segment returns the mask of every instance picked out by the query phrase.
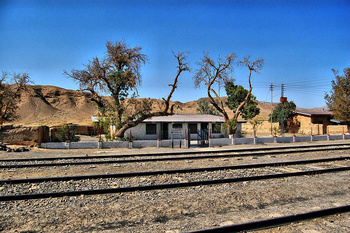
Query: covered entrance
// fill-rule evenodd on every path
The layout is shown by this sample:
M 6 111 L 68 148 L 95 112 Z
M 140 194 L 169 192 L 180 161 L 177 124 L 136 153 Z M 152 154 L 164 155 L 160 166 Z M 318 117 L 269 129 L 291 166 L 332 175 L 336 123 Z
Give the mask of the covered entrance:
M 188 124 L 188 131 L 187 129 L 188 134 L 187 136 L 189 144 L 189 147 L 198 147 L 196 146 L 203 147 L 208 147 L 209 145 L 209 126 L 208 122 L 203 122 L 199 124 L 198 124 L 198 128 L 197 125 L 197 124 Z
M 209 127 L 207 122 L 203 122 L 205 123 L 201 123 L 201 127 L 198 133 L 198 146 L 202 146 L 206 147 L 209 146 Z

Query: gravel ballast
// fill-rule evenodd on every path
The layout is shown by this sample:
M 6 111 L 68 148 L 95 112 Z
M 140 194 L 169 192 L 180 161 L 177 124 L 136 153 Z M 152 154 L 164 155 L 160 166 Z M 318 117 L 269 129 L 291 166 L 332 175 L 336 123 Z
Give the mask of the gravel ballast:
M 343 172 L 260 181 L 255 181 L 174 189 L 99 195 L 55 198 L 32 200 L 0 202 L 0 231 L 9 232 L 169 232 L 181 232 L 215 227 L 265 219 L 350 204 L 350 172 Z M 184 161 L 173 161 L 152 163 L 116 165 L 96 165 L 95 167 L 79 166 L 16 169 L 10 172 L 4 168 L 1 172 L 2 179 L 66 175 L 97 174 L 138 171 L 143 170 L 159 170 L 194 167 L 217 166 L 294 160 L 311 159 L 322 157 L 336 157 L 349 155 L 346 151 L 335 151 L 333 152 L 317 152 L 270 156 L 221 159 Z M 222 178 L 247 174 L 252 175 L 262 174 L 266 169 L 253 169 L 249 171 L 223 171 L 194 174 L 184 174 L 162 175 L 151 177 L 117 179 L 95 180 L 86 180 L 82 182 L 69 181 L 56 187 L 51 184 L 52 189 L 65 189 L 69 186 L 79 189 L 86 189 L 98 187 L 142 184 L 142 185 L 175 180 L 182 183 L 186 180 Z M 350 232 L 350 213 L 345 213 L 304 222 L 291 224 L 261 231 L 262 232 Z M 26 184 L 17 188 L 32 192 L 41 192 L 46 191 L 50 188 L 50 184 L 35 184 L 30 187 Z M 17 192 L 14 187 L 6 184 L 0 187 L 1 195 Z M 349 161 L 344 163 L 336 162 L 325 166 L 330 167 L 339 164 L 349 166 Z M 58 151 L 48 151 L 46 156 L 55 156 Z M 302 166 L 296 166 L 292 169 L 300 170 Z

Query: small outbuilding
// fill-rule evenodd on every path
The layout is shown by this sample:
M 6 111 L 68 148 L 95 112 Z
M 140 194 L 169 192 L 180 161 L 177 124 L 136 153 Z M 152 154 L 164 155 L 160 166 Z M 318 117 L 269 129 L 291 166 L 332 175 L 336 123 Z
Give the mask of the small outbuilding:
M 347 127 L 348 122 L 344 121 L 338 121 L 333 118 L 333 113 L 329 111 L 312 111 L 305 110 L 301 111 L 296 111 L 290 118 L 288 123 L 289 131 L 292 132 L 297 133 L 297 132 L 301 133 L 318 135 L 327 134 L 340 134 L 348 132 L 348 125 Z
M 310 111 L 305 110 L 301 111 L 297 111 L 291 116 L 289 124 L 289 131 L 296 131 L 303 132 L 307 134 L 326 134 L 328 125 L 332 125 L 331 119 L 332 117 L 332 112 L 322 111 Z M 292 119 L 293 123 L 290 123 Z M 294 130 L 290 129 L 294 127 Z

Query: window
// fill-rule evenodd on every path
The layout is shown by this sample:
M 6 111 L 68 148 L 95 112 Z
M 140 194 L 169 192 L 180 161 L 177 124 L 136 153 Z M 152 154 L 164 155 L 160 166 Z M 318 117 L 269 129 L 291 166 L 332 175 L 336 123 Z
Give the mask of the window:
M 174 123 L 172 127 L 173 128 L 182 129 L 182 124 L 176 123 Z
M 146 135 L 152 135 L 156 134 L 156 124 L 146 124 Z
M 188 124 L 189 132 L 192 134 L 197 134 L 197 124 L 191 123 L 192 124 Z
M 213 123 L 212 126 L 212 133 L 221 133 L 221 124 L 219 123 Z
M 171 133 L 176 134 L 181 134 L 183 133 L 182 124 L 180 123 L 174 123 L 172 126 Z

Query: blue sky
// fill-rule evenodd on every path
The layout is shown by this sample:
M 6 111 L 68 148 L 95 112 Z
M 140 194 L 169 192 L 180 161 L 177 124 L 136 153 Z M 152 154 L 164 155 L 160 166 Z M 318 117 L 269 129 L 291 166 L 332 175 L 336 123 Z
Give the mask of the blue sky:
M 258 100 L 270 102 L 271 94 L 269 90 L 270 83 L 274 84 L 274 102 L 278 102 L 281 94 L 281 84 L 285 84 L 285 96 L 294 101 L 298 107 L 308 108 L 325 106 L 324 92 L 330 90 L 333 76 L 331 69 L 342 70 L 350 65 L 350 1 L 327 0 L 311 0 L 307 1 L 293 0 L 234 0 L 230 1 L 218 0 L 143 0 L 107 1 L 69 0 L 65 1 L 4 0 L 0 1 L 0 71 L 19 72 L 28 72 L 36 85 L 52 85 L 74 90 L 78 88 L 74 81 L 66 78 L 63 74 L 63 70 L 82 69 L 94 56 L 103 57 L 106 50 L 105 45 L 107 41 L 123 40 L 131 46 L 141 46 L 143 53 L 148 56 L 149 62 L 143 66 L 141 72 L 143 81 L 139 91 L 140 97 L 165 98 L 169 91 L 168 85 L 176 75 L 176 61 L 171 51 L 190 51 L 188 62 L 192 69 L 192 73 L 186 73 L 181 77 L 180 85 L 172 99 L 184 102 L 207 96 L 205 88 L 194 89 L 193 78 L 204 51 L 208 52 L 215 59 L 219 56 L 224 56 L 233 52 L 241 58 L 250 54 L 253 59 L 264 58 L 265 63 L 261 73 L 253 76 L 253 92 Z M 237 83 L 247 87 L 248 71 L 237 66 L 233 75 Z M 220 95 L 225 95 L 223 88 Z

